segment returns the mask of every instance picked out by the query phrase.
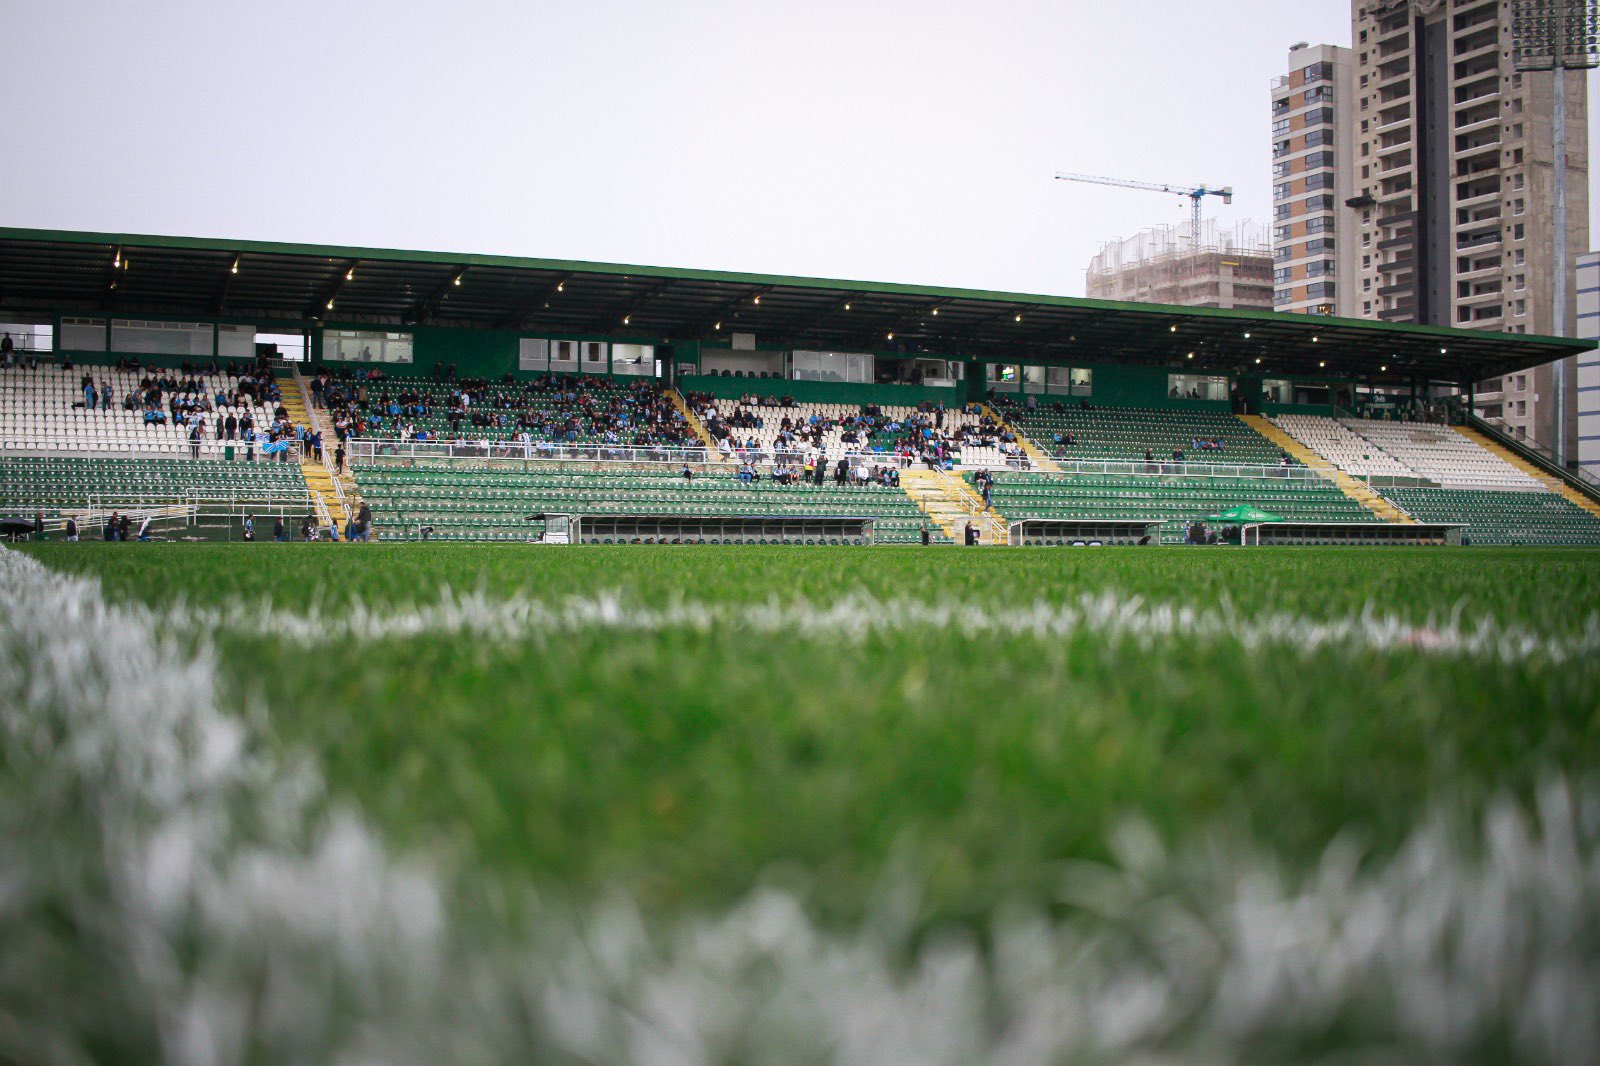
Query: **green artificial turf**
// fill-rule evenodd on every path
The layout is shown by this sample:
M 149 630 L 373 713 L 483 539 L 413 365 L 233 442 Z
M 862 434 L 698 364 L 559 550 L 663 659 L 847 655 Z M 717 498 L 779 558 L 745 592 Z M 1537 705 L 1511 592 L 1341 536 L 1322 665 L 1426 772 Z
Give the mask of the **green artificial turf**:
M 1600 552 L 1549 550 L 1051 550 L 704 548 L 427 545 L 78 545 L 29 547 L 47 566 L 94 575 L 123 603 L 220 607 L 229 621 L 212 634 L 231 703 L 265 709 L 254 719 L 268 748 L 314 756 L 337 801 L 353 803 L 405 848 L 456 851 L 486 877 L 529 881 L 560 897 L 623 891 L 664 912 L 727 903 L 767 878 L 798 886 L 821 917 L 850 922 L 864 914 L 887 865 L 904 864 L 926 879 L 922 918 L 980 923 L 1006 900 L 1051 904 L 1063 861 L 1102 857 L 1116 824 L 1137 815 L 1174 841 L 1234 830 L 1264 844 L 1291 868 L 1311 863 L 1343 832 L 1383 855 L 1442 797 L 1474 804 L 1503 789 L 1525 797 L 1550 772 L 1585 776 L 1600 758 L 1599 667 L 1593 655 L 1564 662 L 1342 644 L 1316 649 L 1232 639 L 1226 620 L 1210 636 L 1146 639 L 1110 632 L 966 632 L 958 625 L 871 627 L 852 633 L 741 624 L 737 605 L 850 603 L 863 614 L 921 602 L 994 615 L 1106 593 L 1126 602 L 1217 609 L 1246 624 L 1271 614 L 1331 622 L 1371 613 L 1412 621 L 1517 627 L 1539 638 L 1578 638 L 1600 610 Z M 436 604 L 445 591 L 551 602 L 615 593 L 625 605 L 707 604 L 725 612 L 710 626 L 577 625 L 505 641 L 459 631 L 306 644 L 273 634 L 264 608 L 338 619 L 359 608 L 382 616 Z

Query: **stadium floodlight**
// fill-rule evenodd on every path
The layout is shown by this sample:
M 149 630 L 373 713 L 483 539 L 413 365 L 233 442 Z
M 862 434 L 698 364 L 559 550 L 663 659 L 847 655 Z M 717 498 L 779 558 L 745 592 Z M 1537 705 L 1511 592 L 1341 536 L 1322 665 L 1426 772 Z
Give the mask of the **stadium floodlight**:
M 1552 76 L 1553 206 L 1552 212 L 1554 263 L 1552 291 L 1552 335 L 1565 336 L 1568 284 L 1568 263 L 1566 215 L 1567 159 L 1565 70 L 1592 68 L 1600 64 L 1600 15 L 1596 0 L 1512 0 L 1512 59 L 1517 71 L 1550 71 Z M 1552 452 L 1556 463 L 1565 468 L 1567 448 L 1565 411 L 1568 358 L 1558 359 L 1552 389 L 1555 413 Z
M 1600 65 L 1600 11 L 1595 0 L 1512 0 L 1512 55 L 1515 68 L 1520 71 L 1538 71 L 1591 68 Z

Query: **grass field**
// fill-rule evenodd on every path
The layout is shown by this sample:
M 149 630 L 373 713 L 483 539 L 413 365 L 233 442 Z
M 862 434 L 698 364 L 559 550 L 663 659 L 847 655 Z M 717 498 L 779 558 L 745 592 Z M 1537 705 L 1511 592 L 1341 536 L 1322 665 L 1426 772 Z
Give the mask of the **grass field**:
M 0 555 L 6 711 L 4 808 L 11 850 L 0 886 L 0 935 L 24 947 L 0 973 L 0 1060 L 32 1039 L 164 1059 L 192 1046 L 245 1058 L 699 1062 L 1184 1060 L 1573 1061 L 1600 1047 L 1593 1009 L 1600 990 L 1600 553 L 1556 550 L 1033 550 L 46 544 Z M 71 1009 L 50 997 L 76 981 L 99 993 Z

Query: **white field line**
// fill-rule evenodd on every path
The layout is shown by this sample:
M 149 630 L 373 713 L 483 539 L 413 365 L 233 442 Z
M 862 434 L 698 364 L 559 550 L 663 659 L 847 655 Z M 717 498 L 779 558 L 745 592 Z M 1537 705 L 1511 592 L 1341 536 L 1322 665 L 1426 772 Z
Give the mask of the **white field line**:
M 887 874 L 872 915 L 857 932 L 819 929 L 795 896 L 761 888 L 726 912 L 664 919 L 617 900 L 556 909 L 528 893 L 510 923 L 474 889 L 473 869 L 395 861 L 360 817 L 325 813 L 317 769 L 279 763 L 256 752 L 248 728 L 216 702 L 218 663 L 205 641 L 160 639 L 144 614 L 106 605 L 95 582 L 52 574 L 20 554 L 0 549 L 0 1005 L 0 1062 L 157 1061 L 208 1066 L 253 1062 L 364 1063 L 440 1062 L 973 1064 L 1289 1061 L 1574 1063 L 1600 1060 L 1600 789 L 1550 781 L 1532 812 L 1500 800 L 1481 821 L 1439 811 L 1392 858 L 1367 861 L 1337 841 L 1316 868 L 1291 877 L 1249 843 L 1222 835 L 1172 852 L 1135 824 L 1113 839 L 1114 863 L 1065 870 L 1061 889 L 1070 917 L 1002 910 L 984 947 L 965 935 L 915 939 L 919 870 Z
M 270 634 L 306 646 L 457 635 L 504 643 L 536 641 L 560 634 L 596 630 L 632 632 L 686 631 L 701 634 L 729 631 L 855 642 L 875 634 L 953 632 L 965 638 L 1014 637 L 1056 642 L 1076 636 L 1133 640 L 1152 647 L 1174 640 L 1203 645 L 1238 643 L 1249 649 L 1280 648 L 1312 654 L 1329 647 L 1413 652 L 1518 663 L 1535 659 L 1559 663 L 1600 654 L 1600 615 L 1591 616 L 1576 636 L 1548 636 L 1487 618 L 1466 626 L 1454 618 L 1417 624 L 1370 609 L 1349 617 L 1321 620 L 1285 613 L 1245 614 L 1227 605 L 1207 608 L 1157 603 L 1112 591 L 1087 594 L 1065 604 L 1037 602 L 1008 609 L 954 602 L 850 595 L 823 605 L 801 599 L 740 604 L 681 601 L 658 607 L 638 605 L 621 593 L 550 600 L 445 590 L 436 602 L 390 608 L 362 604 L 302 613 L 243 603 L 214 608 L 181 605 L 150 613 L 150 625 L 201 634 L 226 630 Z

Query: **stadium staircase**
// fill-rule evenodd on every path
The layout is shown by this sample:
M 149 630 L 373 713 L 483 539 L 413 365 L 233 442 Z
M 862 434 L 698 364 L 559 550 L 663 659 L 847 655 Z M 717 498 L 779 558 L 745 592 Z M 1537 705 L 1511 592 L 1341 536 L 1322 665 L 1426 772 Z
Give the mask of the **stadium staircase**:
M 325 463 L 304 455 L 302 450 L 300 465 L 305 482 L 315 502 L 319 519 L 339 531 L 344 531 L 352 516 L 347 507 L 342 488 L 336 483 L 334 475 Z M 316 429 L 304 378 L 292 367 L 286 372 L 280 369 L 275 372 L 283 406 L 293 424 L 311 431 Z
M 1256 415 L 1238 415 L 1237 417 L 1254 431 L 1272 443 L 1298 462 L 1332 482 L 1344 494 L 1361 505 L 1382 521 L 1415 525 L 1415 519 L 1365 484 L 1348 474 L 1289 435 L 1266 419 Z
M 1008 527 L 1004 517 L 985 504 L 981 496 L 964 480 L 945 471 L 909 468 L 900 471 L 900 487 L 945 534 L 958 543 L 962 542 L 961 529 L 969 521 L 977 524 L 981 543 L 1005 543 L 1008 538 Z
M 1506 448 L 1486 435 L 1467 427 L 1451 426 L 1456 433 L 1537 480 L 1546 490 L 1565 499 L 1590 514 L 1600 517 L 1600 504 L 1511 450 Z
M 711 452 L 716 452 L 718 445 L 677 388 L 666 389 L 665 394 L 668 399 L 684 418 L 691 431 Z
M 1004 429 L 1010 432 L 1033 464 L 1035 469 L 1051 472 L 1060 472 L 1060 467 L 1051 459 L 1025 434 L 1004 419 L 989 404 L 979 404 L 982 413 Z

